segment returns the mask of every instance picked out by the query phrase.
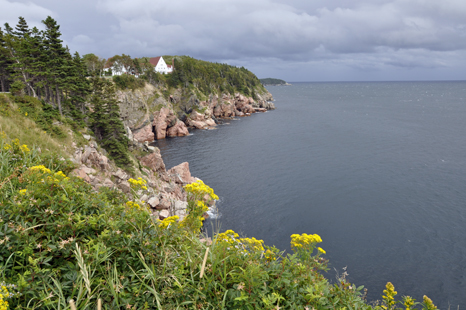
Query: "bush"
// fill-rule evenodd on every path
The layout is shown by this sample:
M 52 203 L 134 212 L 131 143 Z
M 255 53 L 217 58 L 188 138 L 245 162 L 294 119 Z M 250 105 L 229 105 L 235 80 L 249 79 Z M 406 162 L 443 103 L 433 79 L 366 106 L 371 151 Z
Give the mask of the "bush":
M 145 82 L 143 79 L 139 79 L 131 75 L 123 74 L 124 75 L 119 75 L 113 76 L 113 80 L 118 89 L 124 90 L 126 89 L 130 89 L 134 91 L 136 89 L 141 88 L 145 86 Z
M 0 254 L 0 283 L 8 283 L 9 290 L 16 293 L 3 308 L 20 309 L 68 309 L 69 299 L 74 299 L 78 309 L 95 309 L 97 300 L 102 298 L 104 309 L 226 309 L 394 309 L 396 292 L 392 286 L 386 285 L 383 307 L 367 305 L 361 292 L 362 287 L 357 288 L 343 277 L 332 286 L 320 272 L 327 269 L 327 260 L 322 257 L 326 252 L 316 245 L 322 241 L 318 235 L 291 235 L 293 253 L 287 254 L 254 238 L 242 238 L 231 230 L 216 235 L 211 243 L 198 237 L 207 203 L 218 198 L 210 187 L 200 181 L 185 186 L 188 196 L 188 216 L 178 223 L 177 217 L 169 217 L 162 221 L 155 221 L 143 201 L 128 201 L 123 193 L 110 189 L 95 192 L 82 179 L 66 176 L 72 166 L 56 158 L 42 158 L 34 149 L 30 149 L 16 140 L 10 141 L 4 134 L 0 134 L 0 178 Z M 129 181 L 134 190 L 145 190 L 145 180 L 140 178 Z M 412 309 L 418 304 L 412 299 L 404 298 L 405 309 Z M 421 308 L 431 310 L 436 308 L 426 296 Z

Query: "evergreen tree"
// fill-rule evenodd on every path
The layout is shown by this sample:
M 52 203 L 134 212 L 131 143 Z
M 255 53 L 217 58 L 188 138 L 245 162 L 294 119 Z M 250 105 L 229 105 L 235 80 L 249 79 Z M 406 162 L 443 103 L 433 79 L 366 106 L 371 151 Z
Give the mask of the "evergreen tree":
M 117 103 L 115 89 L 113 83 L 104 79 L 97 77 L 93 77 L 92 82 L 93 92 L 90 101 L 93 111 L 90 116 L 90 126 L 96 138 L 107 151 L 109 155 L 119 166 L 128 168 L 131 164 L 128 154 L 128 140 L 125 134 L 124 126 L 120 118 L 119 107 Z
M 1 28 L 0 29 L 0 83 L 1 91 L 4 92 L 8 91 L 9 87 L 9 81 L 11 77 L 12 72 L 10 68 L 12 64 L 12 60 L 10 56 L 9 55 L 8 50 L 6 45 L 5 36 Z
M 46 74 L 51 86 L 54 87 L 56 103 L 59 109 L 60 114 L 63 115 L 61 100 L 61 91 L 65 85 L 66 79 L 67 60 L 69 60 L 69 52 L 62 45 L 62 41 L 60 38 L 61 34 L 59 30 L 60 27 L 52 17 L 48 16 L 45 20 L 42 21 L 46 28 L 44 35 L 44 39 L 45 47 L 48 53 L 48 62 L 49 66 Z

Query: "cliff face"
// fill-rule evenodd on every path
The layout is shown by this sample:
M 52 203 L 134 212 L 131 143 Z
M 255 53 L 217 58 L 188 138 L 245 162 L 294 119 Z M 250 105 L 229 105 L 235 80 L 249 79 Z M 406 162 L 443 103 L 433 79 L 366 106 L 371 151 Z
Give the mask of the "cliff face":
M 151 209 L 153 216 L 161 220 L 167 217 L 177 215 L 182 219 L 187 215 L 187 196 L 183 186 L 198 180 L 191 176 L 188 163 L 186 162 L 167 170 L 162 159 L 159 149 L 145 145 L 140 145 L 140 153 L 143 154 L 137 158 L 141 164 L 141 173 L 136 170 L 137 175 L 132 176 L 118 167 L 102 153 L 95 142 L 91 141 L 89 144 L 82 147 L 73 146 L 75 150 L 71 159 L 78 167 L 72 173 L 91 185 L 96 191 L 101 187 L 116 188 L 123 192 L 131 199 L 146 202 Z M 132 191 L 129 179 L 142 175 L 147 182 L 145 191 L 140 190 L 136 192 Z
M 120 108 L 121 117 L 127 129 L 130 139 L 135 143 L 150 142 L 156 139 L 164 139 L 165 137 L 184 136 L 189 134 L 188 128 L 206 129 L 216 126 L 218 119 L 227 118 L 249 116 L 254 113 L 263 112 L 275 109 L 272 96 L 268 91 L 255 93 L 255 99 L 238 93 L 233 95 L 227 93 L 219 96 L 211 94 L 204 100 L 199 100 L 195 92 L 178 89 L 172 90 L 169 95 L 166 89 L 157 88 L 152 85 L 147 84 L 144 88 L 133 91 L 118 91 L 117 95 Z

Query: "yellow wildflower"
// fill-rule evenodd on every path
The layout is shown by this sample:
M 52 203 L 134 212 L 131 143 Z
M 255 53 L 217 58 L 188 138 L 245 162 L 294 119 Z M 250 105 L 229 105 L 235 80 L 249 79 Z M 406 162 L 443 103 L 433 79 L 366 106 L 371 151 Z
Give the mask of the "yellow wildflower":
M 415 303 L 415 299 L 413 299 L 413 298 L 409 296 L 405 296 L 404 299 L 405 310 L 409 310 L 413 309 L 411 308 Z
M 34 166 L 29 168 L 29 170 L 34 171 L 38 171 L 44 173 L 49 173 L 49 174 L 51 173 L 50 169 L 47 168 L 43 165 L 37 165 L 39 166 Z
M 318 251 L 324 254 L 326 254 L 326 251 L 324 250 L 320 247 L 318 247 Z
M 27 145 L 23 144 L 24 145 L 20 146 L 20 148 L 23 153 L 27 153 L 30 152 L 29 147 L 28 149 Z
M 18 192 L 22 195 L 25 195 L 27 191 L 26 189 L 23 189 Z
M 423 309 L 432 310 L 438 309 L 433 303 L 431 299 L 425 295 L 423 297 L 423 302 L 424 300 L 425 308 Z
M 141 208 L 139 204 L 132 201 L 128 201 L 127 203 L 126 201 L 126 205 L 131 208 L 135 208 L 139 210 L 141 210 Z
M 163 229 L 165 229 L 171 225 L 171 224 L 177 222 L 175 221 L 179 220 L 179 216 L 175 216 L 168 217 L 164 219 L 159 223 L 159 227 Z
M 385 305 L 382 305 L 382 308 L 385 309 L 389 310 L 393 309 L 396 302 L 395 303 L 394 297 L 397 293 L 394 288 L 393 284 L 390 282 L 389 281 L 386 285 L 386 289 L 382 292 L 385 294 L 381 297 L 384 299 Z

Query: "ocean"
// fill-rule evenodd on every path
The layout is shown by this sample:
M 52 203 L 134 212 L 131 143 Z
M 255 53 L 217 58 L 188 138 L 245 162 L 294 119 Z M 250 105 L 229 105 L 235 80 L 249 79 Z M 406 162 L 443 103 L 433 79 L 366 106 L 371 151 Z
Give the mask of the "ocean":
M 368 300 L 380 300 L 385 284 L 390 280 L 400 296 L 409 295 L 421 302 L 423 294 L 429 296 L 440 309 L 466 307 L 466 82 L 349 82 L 295 83 L 291 86 L 267 86 L 275 99 L 276 110 L 227 121 L 213 130 L 193 130 L 190 136 L 155 141 L 168 168 L 188 160 L 192 174 L 212 187 L 220 198 L 217 218 L 209 221 L 208 230 L 219 224 L 220 232 L 231 228 L 238 233 L 264 240 L 266 244 L 290 251 L 290 235 L 296 233 L 320 234 L 324 242 L 319 245 L 327 252 L 331 270 L 326 274 L 331 282 L 347 267 L 348 281 L 368 288 Z

